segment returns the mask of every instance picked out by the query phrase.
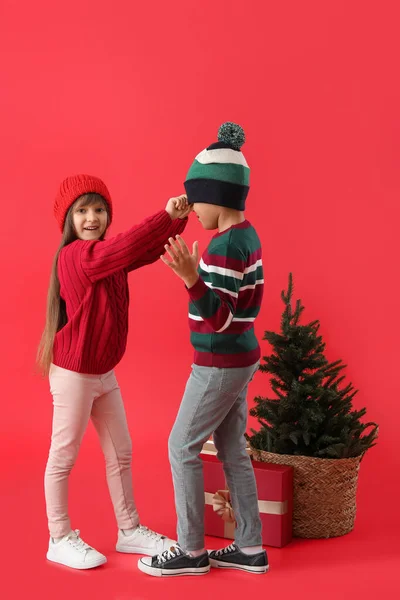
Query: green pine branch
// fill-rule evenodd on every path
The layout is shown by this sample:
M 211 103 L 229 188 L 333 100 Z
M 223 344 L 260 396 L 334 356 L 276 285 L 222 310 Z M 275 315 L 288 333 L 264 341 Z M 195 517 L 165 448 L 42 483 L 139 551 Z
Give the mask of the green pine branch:
M 265 331 L 264 338 L 271 345 L 272 353 L 264 358 L 259 370 L 269 375 L 273 398 L 256 397 L 254 406 L 249 413 L 257 418 L 260 428 L 252 431 L 248 438 L 254 448 L 282 454 L 302 455 L 326 458 L 342 458 L 362 455 L 377 442 L 378 426 L 373 422 L 364 423 L 360 420 L 366 415 L 366 408 L 354 410 L 352 401 L 357 392 L 351 383 L 346 384 L 344 372 L 346 365 L 340 360 L 329 362 L 324 355 L 325 344 L 319 332 L 320 324 L 317 319 L 305 325 L 300 323 L 304 310 L 301 300 L 293 301 L 293 276 L 289 274 L 288 288 L 280 293 L 284 305 L 279 332 Z

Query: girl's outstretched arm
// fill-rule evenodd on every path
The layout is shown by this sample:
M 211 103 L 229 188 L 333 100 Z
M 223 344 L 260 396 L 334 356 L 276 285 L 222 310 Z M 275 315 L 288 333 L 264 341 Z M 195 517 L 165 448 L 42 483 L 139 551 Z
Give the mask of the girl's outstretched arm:
M 176 209 L 174 202 L 178 199 L 171 199 L 168 203 L 166 209 L 158 212 L 144 220 L 139 224 L 132 227 L 127 231 L 105 241 L 82 241 L 78 240 L 67 246 L 62 251 L 59 258 L 60 269 L 63 262 L 74 263 L 78 269 L 82 271 L 89 281 L 93 283 L 109 276 L 118 271 L 137 268 L 141 261 L 148 261 L 152 256 L 152 250 L 164 245 L 175 228 L 185 227 L 183 223 L 179 218 L 186 211 Z

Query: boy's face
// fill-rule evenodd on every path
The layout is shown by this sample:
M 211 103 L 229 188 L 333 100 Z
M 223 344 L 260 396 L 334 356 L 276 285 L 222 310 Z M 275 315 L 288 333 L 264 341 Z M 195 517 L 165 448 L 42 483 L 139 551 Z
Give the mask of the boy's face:
M 193 203 L 193 209 L 197 216 L 204 229 L 209 230 L 213 230 L 218 228 L 218 221 L 221 210 L 221 207 L 215 205 L 203 203 Z

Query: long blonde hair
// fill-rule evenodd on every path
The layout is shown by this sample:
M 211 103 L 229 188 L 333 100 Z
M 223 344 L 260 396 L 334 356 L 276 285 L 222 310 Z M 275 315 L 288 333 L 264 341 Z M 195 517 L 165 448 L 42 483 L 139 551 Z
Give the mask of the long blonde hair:
M 47 298 L 46 323 L 39 345 L 37 353 L 37 365 L 40 371 L 44 376 L 48 375 L 52 361 L 55 336 L 67 323 L 67 315 L 65 302 L 60 293 L 60 284 L 58 276 L 58 260 L 61 250 L 66 246 L 78 239 L 73 223 L 73 212 L 80 206 L 89 206 L 99 202 L 103 202 L 104 208 L 107 210 L 108 220 L 107 228 L 110 221 L 109 207 L 106 201 L 101 195 L 94 193 L 89 193 L 79 197 L 70 208 L 67 213 L 64 226 L 60 245 L 56 252 L 52 266 Z

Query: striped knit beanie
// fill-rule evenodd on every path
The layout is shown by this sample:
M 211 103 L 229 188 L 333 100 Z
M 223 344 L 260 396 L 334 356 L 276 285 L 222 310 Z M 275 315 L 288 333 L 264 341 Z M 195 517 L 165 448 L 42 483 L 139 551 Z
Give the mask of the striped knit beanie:
M 218 142 L 214 143 L 198 154 L 189 170 L 184 184 L 189 203 L 206 203 L 231 208 L 242 211 L 245 209 L 245 202 L 249 189 L 249 180 L 250 170 L 241 149 L 245 141 L 245 135 L 243 129 L 235 123 L 227 122 L 220 127 L 218 134 Z
M 107 203 L 109 208 L 109 224 L 112 220 L 112 202 L 110 194 L 104 182 L 97 177 L 83 174 L 69 177 L 62 182 L 54 204 L 54 214 L 62 233 L 64 227 L 65 219 L 69 209 L 76 200 L 81 196 L 90 193 L 96 193 L 102 196 Z

